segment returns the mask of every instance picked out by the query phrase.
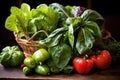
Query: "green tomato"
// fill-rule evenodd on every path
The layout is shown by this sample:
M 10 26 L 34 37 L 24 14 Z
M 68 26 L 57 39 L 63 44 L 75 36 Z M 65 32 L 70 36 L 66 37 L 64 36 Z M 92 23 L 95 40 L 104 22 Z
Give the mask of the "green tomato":
M 29 67 L 31 68 L 35 68 L 36 64 L 34 59 L 31 57 L 26 57 L 24 60 L 24 64 Z
M 42 48 L 38 50 L 33 53 L 32 57 L 35 61 L 38 65 L 40 62 L 43 62 L 49 58 L 50 56 L 47 50 L 43 48 Z
M 49 75 L 50 74 L 50 70 L 48 66 L 44 64 L 45 65 L 37 65 L 36 69 L 35 67 L 35 71 L 37 74 L 44 75 Z

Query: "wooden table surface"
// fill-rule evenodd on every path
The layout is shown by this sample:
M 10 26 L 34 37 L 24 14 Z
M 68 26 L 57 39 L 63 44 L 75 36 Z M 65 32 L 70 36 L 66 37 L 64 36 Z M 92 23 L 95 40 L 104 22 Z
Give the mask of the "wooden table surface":
M 93 71 L 89 74 L 85 75 L 77 74 L 78 73 L 67 75 L 59 74 L 46 76 L 42 76 L 35 74 L 27 76 L 22 73 L 22 69 L 18 68 L 4 68 L 1 64 L 0 67 L 0 80 L 19 80 L 17 79 L 22 80 L 120 80 L 120 66 L 116 65 L 118 66 L 114 66 L 102 71 L 100 70 L 95 70 Z

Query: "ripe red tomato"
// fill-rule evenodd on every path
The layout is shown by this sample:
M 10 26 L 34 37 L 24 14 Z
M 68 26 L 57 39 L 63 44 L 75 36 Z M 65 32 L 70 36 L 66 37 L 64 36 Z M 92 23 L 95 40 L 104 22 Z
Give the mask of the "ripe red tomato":
M 90 72 L 94 64 L 92 60 L 91 59 L 87 59 L 79 57 L 77 57 L 73 59 L 73 64 L 74 68 L 78 73 L 82 74 L 86 74 Z
M 100 51 L 99 49 L 98 51 L 96 52 L 100 54 L 96 55 L 93 54 L 91 57 L 91 59 L 92 59 L 94 63 L 96 68 L 101 69 L 105 69 L 109 67 L 111 63 L 112 59 L 111 55 L 110 55 L 109 51 L 105 50 Z

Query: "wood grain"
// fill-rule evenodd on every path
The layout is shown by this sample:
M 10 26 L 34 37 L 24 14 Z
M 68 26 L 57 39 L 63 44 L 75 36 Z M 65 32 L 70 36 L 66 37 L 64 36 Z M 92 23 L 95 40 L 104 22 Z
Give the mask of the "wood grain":
M 36 74 L 34 74 L 27 76 L 22 73 L 22 69 L 20 68 L 4 68 L 1 64 L 0 66 L 0 80 L 19 80 L 17 79 L 22 80 L 120 80 L 120 66 L 117 66 L 111 67 L 108 69 L 102 71 L 100 70 L 94 70 L 89 74 L 85 75 L 77 74 L 77 73 L 66 75 L 68 74 L 64 75 L 66 74 L 52 74 L 48 76 L 43 76 Z

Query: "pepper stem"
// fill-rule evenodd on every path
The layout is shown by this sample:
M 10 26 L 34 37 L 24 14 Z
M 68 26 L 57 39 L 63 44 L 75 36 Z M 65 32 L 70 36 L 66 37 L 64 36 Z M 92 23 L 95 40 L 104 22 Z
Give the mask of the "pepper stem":
M 89 55 L 88 57 L 88 54 L 85 54 L 84 59 L 88 59 Z

